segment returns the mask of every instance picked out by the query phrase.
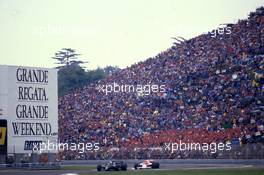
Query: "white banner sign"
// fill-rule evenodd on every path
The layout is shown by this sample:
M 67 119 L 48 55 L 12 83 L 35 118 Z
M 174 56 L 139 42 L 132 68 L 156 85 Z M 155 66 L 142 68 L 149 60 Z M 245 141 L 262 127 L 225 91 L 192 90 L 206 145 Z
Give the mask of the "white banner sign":
M 57 81 L 57 69 L 52 69 L 29 67 L 5 66 L 0 66 L 0 108 L 3 109 L 1 119 L 7 119 L 8 147 L 8 153 L 32 153 L 32 149 L 34 145 L 49 141 L 52 142 L 56 142 L 58 137 L 58 108 Z

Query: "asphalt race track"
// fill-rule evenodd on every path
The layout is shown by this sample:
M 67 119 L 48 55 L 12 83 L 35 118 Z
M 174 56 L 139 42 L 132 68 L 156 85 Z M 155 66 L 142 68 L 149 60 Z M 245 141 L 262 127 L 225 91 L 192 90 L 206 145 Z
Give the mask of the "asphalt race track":
M 156 169 L 156 171 L 164 170 L 187 169 L 211 169 L 234 168 L 239 168 L 239 169 L 243 168 L 260 167 L 264 168 L 264 159 L 260 160 L 259 159 L 239 160 L 216 160 L 218 159 L 210 160 L 194 160 L 190 159 L 188 160 L 159 160 L 160 164 L 160 169 Z M 26 175 L 30 174 L 39 175 L 61 175 L 70 173 L 75 174 L 87 173 L 92 172 L 96 172 L 96 170 L 33 170 L 13 169 L 1 169 L 0 171 L 0 175 Z M 65 166 L 77 165 L 80 166 L 95 166 L 99 163 L 104 163 L 108 161 L 89 161 L 91 160 L 83 161 L 79 161 L 75 160 L 77 161 L 62 161 L 62 167 Z M 141 171 L 139 170 L 133 170 L 133 166 L 135 162 L 139 162 L 141 160 L 126 160 L 126 161 L 128 165 L 128 170 L 131 171 Z

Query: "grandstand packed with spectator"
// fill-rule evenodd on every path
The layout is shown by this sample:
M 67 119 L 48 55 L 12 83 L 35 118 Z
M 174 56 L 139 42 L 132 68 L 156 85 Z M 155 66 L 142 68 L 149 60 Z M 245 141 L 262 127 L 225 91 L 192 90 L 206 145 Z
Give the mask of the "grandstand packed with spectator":
M 183 141 L 187 143 L 208 143 L 217 142 L 230 143 L 236 152 L 224 153 L 217 153 L 216 158 L 240 158 L 249 153 L 245 149 L 255 150 L 264 149 L 264 26 L 264 7 L 260 7 L 254 12 L 250 13 L 248 19 L 240 20 L 235 24 L 226 24 L 231 30 L 231 34 L 219 35 L 211 37 L 210 33 L 200 35 L 192 39 L 186 40 L 182 39 L 175 43 L 172 47 L 153 58 L 148 59 L 116 72 L 106 78 L 95 83 L 76 90 L 64 96 L 59 99 L 59 134 L 60 142 L 66 143 L 79 142 L 99 142 L 101 147 L 99 152 L 88 152 L 83 155 L 68 151 L 62 154 L 62 159 L 103 159 L 110 155 L 119 158 L 207 158 L 213 156 L 206 153 L 181 152 L 172 154 L 162 151 L 157 148 L 163 148 L 165 143 Z M 166 92 L 153 92 L 149 95 L 143 95 L 139 93 L 115 92 L 106 94 L 97 90 L 99 85 L 114 83 L 120 84 L 145 85 L 150 84 L 165 85 Z M 259 152 L 258 156 L 264 159 L 264 152 Z

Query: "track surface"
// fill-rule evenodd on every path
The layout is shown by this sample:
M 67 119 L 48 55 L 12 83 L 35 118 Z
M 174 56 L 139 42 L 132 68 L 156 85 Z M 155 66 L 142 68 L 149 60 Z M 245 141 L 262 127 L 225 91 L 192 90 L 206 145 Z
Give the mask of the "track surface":
M 243 168 L 260 167 L 264 168 L 264 159 L 260 160 L 159 160 L 160 164 L 160 169 L 155 170 L 157 171 L 161 170 L 188 169 L 212 169 L 235 168 L 239 168 L 239 169 Z M 26 175 L 30 174 L 39 175 L 60 175 L 70 173 L 77 174 L 93 172 L 96 172 L 96 170 L 32 170 L 12 169 L 4 169 L 0 170 L 0 175 Z M 103 163 L 107 161 L 63 161 L 61 166 L 69 166 L 73 165 L 84 166 L 95 166 L 99 163 Z M 132 168 L 135 162 L 140 162 L 136 160 L 127 160 L 128 168 L 129 171 L 136 171 L 132 169 Z

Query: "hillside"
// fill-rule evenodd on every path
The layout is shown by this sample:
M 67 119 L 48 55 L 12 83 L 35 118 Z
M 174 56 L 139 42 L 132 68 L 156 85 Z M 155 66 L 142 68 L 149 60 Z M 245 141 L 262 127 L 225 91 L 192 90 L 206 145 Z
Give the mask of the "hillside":
M 81 142 L 92 141 L 99 142 L 102 146 L 102 155 L 112 147 L 125 148 L 132 151 L 136 147 L 156 147 L 163 146 L 167 142 L 176 142 L 180 141 L 208 143 L 215 142 L 229 142 L 233 144 L 264 143 L 264 98 L 263 94 L 264 68 L 264 8 L 262 7 L 249 14 L 248 20 L 240 20 L 235 24 L 228 24 L 231 30 L 231 34 L 225 34 L 212 37 L 210 33 L 201 35 L 189 40 L 177 43 L 167 50 L 154 57 L 121 70 L 105 79 L 64 96 L 59 99 L 59 136 L 61 142 Z M 121 85 L 164 85 L 165 91 L 153 92 L 149 94 L 130 92 L 110 92 L 106 96 L 105 92 L 99 91 L 98 87 L 114 83 Z M 68 157 L 80 158 L 69 152 Z

